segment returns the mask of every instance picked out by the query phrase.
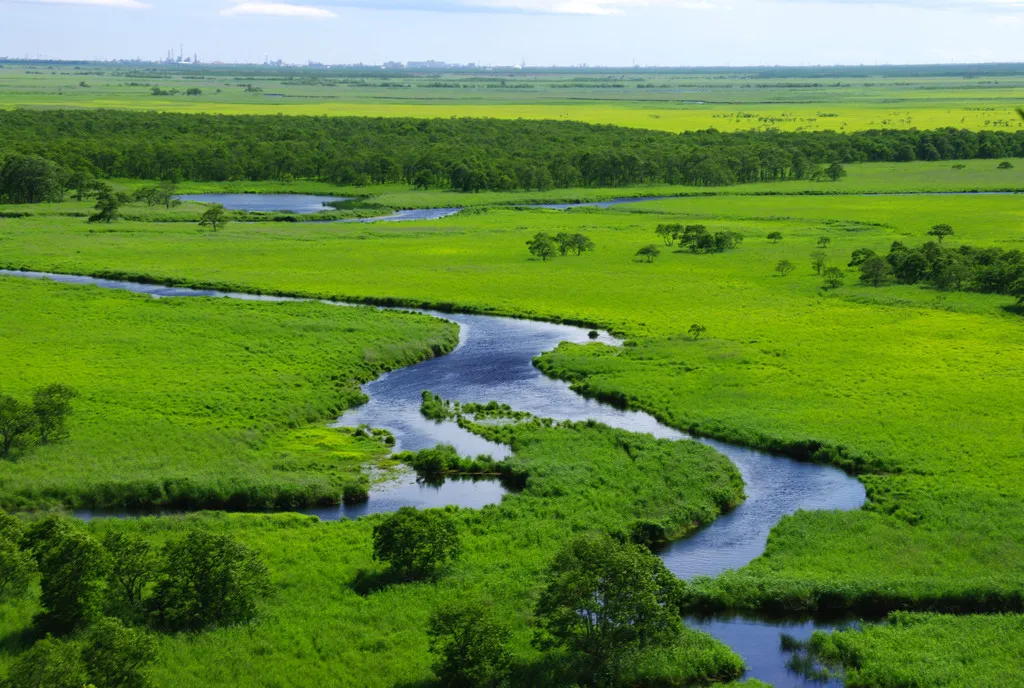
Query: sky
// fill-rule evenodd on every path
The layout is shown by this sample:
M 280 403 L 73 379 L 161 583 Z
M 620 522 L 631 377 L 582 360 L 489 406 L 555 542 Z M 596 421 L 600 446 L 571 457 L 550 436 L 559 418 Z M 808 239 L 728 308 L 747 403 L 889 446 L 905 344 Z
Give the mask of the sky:
M 265 55 L 291 63 L 351 64 L 434 59 L 452 63 L 619 66 L 902 64 L 1024 61 L 1024 0 L 526 0 L 0 0 L 0 57 L 64 59 L 160 59 L 183 44 L 185 55 L 197 54 L 202 62 L 262 62 Z

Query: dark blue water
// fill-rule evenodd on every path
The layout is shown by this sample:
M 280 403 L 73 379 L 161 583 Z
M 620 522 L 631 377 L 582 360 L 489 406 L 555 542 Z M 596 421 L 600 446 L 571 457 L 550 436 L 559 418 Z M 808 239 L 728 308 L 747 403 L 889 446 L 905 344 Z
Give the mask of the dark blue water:
M 332 201 L 349 200 L 343 197 L 306 195 L 302 194 L 187 194 L 178 196 L 178 200 L 223 205 L 226 209 L 253 212 L 288 212 L 298 214 L 311 214 L 335 209 L 325 204 Z
M 455 445 L 462 454 L 488 453 L 498 457 L 508 456 L 508 449 L 468 433 L 452 423 L 437 424 L 422 417 L 419 411 L 423 389 L 463 402 L 499 401 L 542 417 L 577 420 L 593 419 L 614 427 L 670 439 L 683 439 L 687 436 L 642 412 L 621 410 L 577 395 L 566 383 L 546 378 L 532 363 L 533 358 L 565 341 L 588 345 L 588 331 L 579 327 L 498 317 L 418 311 L 460 324 L 460 344 L 453 353 L 388 373 L 362 387 L 371 400 L 361 407 L 347 411 L 336 423 L 348 427 L 364 423 L 392 431 L 400 449 L 417 450 L 445 442 Z M 747 500 L 691 537 L 672 544 L 662 555 L 669 569 L 682 578 L 717 574 L 746 564 L 763 552 L 770 530 L 784 516 L 800 510 L 854 510 L 863 506 L 866 491 L 859 481 L 832 467 L 804 463 L 723 442 L 699 439 L 730 458 L 740 471 L 746 484 Z M 409 478 L 377 487 L 361 513 L 342 507 L 310 511 L 326 518 L 340 518 L 393 510 L 403 506 L 437 506 L 448 504 L 476 507 L 500 501 L 505 489 L 495 482 L 448 482 L 439 490 Z M 779 649 L 780 633 L 794 630 L 778 623 L 714 620 L 702 627 L 732 646 L 748 661 L 749 676 L 780 686 L 816 685 L 794 676 L 785 666 L 788 656 Z M 291 299 L 172 288 L 83 277 L 0 270 L 1 274 L 128 290 L 157 297 L 202 296 L 278 301 Z M 616 339 L 602 333 L 596 345 L 618 345 Z M 811 626 L 802 625 L 792 635 L 811 632 Z

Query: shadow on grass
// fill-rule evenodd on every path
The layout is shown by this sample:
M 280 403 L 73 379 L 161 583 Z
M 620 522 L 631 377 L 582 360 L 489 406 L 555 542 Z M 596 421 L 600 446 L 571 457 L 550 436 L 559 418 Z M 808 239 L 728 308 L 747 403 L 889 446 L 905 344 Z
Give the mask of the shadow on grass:
M 400 576 L 398 576 L 390 567 L 383 570 L 359 570 L 351 586 L 354 592 L 361 596 L 367 596 L 379 591 L 383 590 L 393 585 L 400 584 L 408 581 Z

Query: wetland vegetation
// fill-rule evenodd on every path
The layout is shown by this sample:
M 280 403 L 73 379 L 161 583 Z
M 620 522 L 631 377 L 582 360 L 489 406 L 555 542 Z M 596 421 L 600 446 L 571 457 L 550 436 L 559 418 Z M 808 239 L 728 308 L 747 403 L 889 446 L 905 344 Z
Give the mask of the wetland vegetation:
M 0 506 L 19 515 L 0 519 L 0 676 L 15 684 L 45 665 L 68 667 L 65 676 L 102 683 L 116 649 L 154 686 L 501 684 L 691 685 L 739 679 L 744 660 L 716 640 L 678 622 L 687 613 L 860 615 L 877 623 L 815 636 L 800 650 L 810 663 L 855 685 L 1011 685 L 1021 672 L 1024 555 L 1021 468 L 1024 207 L 1016 194 L 1024 185 L 1022 122 L 1003 118 L 1020 76 L 993 68 L 985 99 L 951 108 L 953 100 L 980 97 L 974 80 L 943 73 L 902 77 L 835 75 L 857 86 L 811 86 L 806 72 L 714 79 L 706 74 L 544 76 L 530 87 L 451 74 L 430 87 L 418 76 L 317 77 L 264 71 L 217 93 L 229 76 L 211 66 L 191 96 L 173 69 L 146 74 L 160 85 L 125 86 L 126 73 L 91 76 L 69 105 L 118 92 L 126 109 L 164 109 L 164 114 L 113 110 L 0 112 L 0 266 L 176 285 L 565 322 L 612 332 L 626 344 L 565 343 L 535 359 L 536 367 L 588 397 L 647 412 L 674 429 L 842 468 L 865 484 L 869 501 L 860 511 L 798 511 L 774 526 L 762 557 L 718 576 L 676 580 L 645 550 L 684 538 L 743 501 L 744 485 L 736 466 L 707 446 L 578 422 L 546 422 L 510 407 L 423 394 L 423 416 L 510 446 L 510 458 L 463 457 L 452 446 L 394 453 L 395 437 L 382 430 L 327 427 L 340 413 L 365 401 L 360 385 L 394 369 L 451 352 L 460 340 L 455 324 L 425 315 L 318 303 L 167 299 L 0 276 L 0 443 Z M 332 524 L 296 514 L 202 512 L 49 526 L 48 510 L 287 510 L 364 500 L 372 484 L 401 472 L 402 463 L 432 482 L 456 475 L 502 480 L 513 489 L 491 506 L 378 514 Z M 291 213 L 257 214 L 173 201 L 177 193 L 313 192 L 353 200 L 301 220 L 351 219 L 408 208 L 467 208 L 455 216 L 397 224 L 303 222 Z M 214 544 L 254 574 L 249 592 L 221 618 L 195 616 L 218 605 L 187 600 L 169 558 L 201 570 Z M 324 114 L 347 98 L 365 112 L 382 89 L 409 93 L 380 119 L 263 116 L 270 79 L 299 96 L 288 113 Z M 676 119 L 655 120 L 662 99 L 697 81 L 708 90 L 757 101 L 703 109 L 701 130 L 667 134 L 698 116 L 676 101 Z M 460 97 L 485 90 L 488 119 L 414 120 L 411 115 L 449 112 L 429 95 L 457 88 Z M 50 105 L 63 73 L 37 79 L 37 91 L 9 91 L 24 74 L 0 71 L 0 106 Z M 644 582 L 629 605 L 592 609 L 571 596 L 618 600 L 581 570 Z M 544 120 L 558 97 L 578 91 L 610 93 L 575 119 L 599 125 Z M 57 606 L 70 599 L 68 639 L 46 640 Z M 626 204 L 561 209 L 523 206 L 662 196 Z M 49 555 L 18 533 L 62 532 Z M 81 576 L 46 571 L 71 554 L 81 555 Z M 879 102 L 899 91 L 905 100 L 884 117 Z M 792 109 L 754 123 L 745 111 Z M 110 221 L 87 222 L 105 202 Z M 480 650 L 464 664 L 452 647 Z M 131 560 L 150 572 L 132 578 Z

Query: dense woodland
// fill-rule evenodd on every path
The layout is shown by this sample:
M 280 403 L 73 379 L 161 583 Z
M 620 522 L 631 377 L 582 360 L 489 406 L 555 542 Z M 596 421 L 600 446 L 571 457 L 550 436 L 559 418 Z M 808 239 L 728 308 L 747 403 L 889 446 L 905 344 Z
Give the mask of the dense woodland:
M 482 119 L 441 119 L 236 116 L 105 111 L 20 111 L 0 112 L 0 158 L 36 156 L 55 163 L 63 189 L 75 188 L 75 172 L 92 176 L 203 181 L 312 179 L 344 185 L 406 183 L 425 188 L 448 188 L 464 191 L 558 188 L 666 183 L 704 186 L 792 179 L 828 178 L 826 164 L 875 161 L 951 160 L 1024 156 L 1024 132 L 975 132 L 950 128 L 931 131 L 883 130 L 852 133 L 763 131 L 724 133 L 712 129 L 679 134 L 572 122 Z M 7 174 L 0 167 L 0 199 L 11 202 L 49 200 L 63 191 L 53 188 L 44 198 L 10 189 L 11 178 L 25 179 L 25 173 Z

